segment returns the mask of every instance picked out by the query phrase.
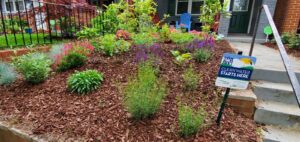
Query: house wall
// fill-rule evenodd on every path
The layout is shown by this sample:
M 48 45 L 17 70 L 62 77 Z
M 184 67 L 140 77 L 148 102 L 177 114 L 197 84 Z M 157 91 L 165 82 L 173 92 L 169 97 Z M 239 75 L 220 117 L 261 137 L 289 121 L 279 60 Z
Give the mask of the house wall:
M 278 0 L 278 4 L 277 4 L 274 17 L 275 23 L 280 33 L 287 32 L 296 32 L 300 19 L 300 1 L 298 0 Z
M 269 24 L 267 17 L 264 11 L 262 11 L 259 22 L 258 30 L 257 31 L 256 38 L 258 42 L 262 42 L 264 41 L 266 36 L 263 32 L 264 27 L 268 26 Z M 228 31 L 230 23 L 230 18 L 226 18 L 222 16 L 221 15 L 219 30 L 218 29 L 219 34 L 223 34 L 225 37 L 228 36 Z M 265 4 L 269 6 L 269 9 L 272 15 L 274 15 L 276 5 L 277 1 L 278 0 L 262 0 L 261 4 Z M 258 7 L 261 5 L 255 5 L 254 10 L 258 10 Z M 255 0 L 255 3 L 260 3 L 261 0 Z M 251 33 L 253 32 L 253 28 L 249 28 L 251 29 L 250 32 Z M 255 15 L 254 13 L 253 16 Z M 256 19 L 255 17 L 254 19 Z M 252 18 L 253 20 L 253 17 Z

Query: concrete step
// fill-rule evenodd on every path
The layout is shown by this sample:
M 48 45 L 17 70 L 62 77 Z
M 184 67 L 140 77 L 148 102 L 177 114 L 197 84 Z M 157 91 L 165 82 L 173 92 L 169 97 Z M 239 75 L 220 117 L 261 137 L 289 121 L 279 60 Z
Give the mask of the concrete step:
M 297 106 L 298 105 L 297 100 L 294 93 L 292 88 L 291 85 L 287 84 L 279 83 L 275 83 L 263 81 L 255 81 L 257 82 L 252 82 L 253 90 L 255 94 L 259 100 L 267 101 L 271 101 L 284 103 L 293 105 Z
M 259 123 L 270 125 L 277 125 L 284 126 L 288 127 L 299 126 L 300 122 L 300 109 L 298 106 L 294 105 L 287 104 L 279 102 L 267 101 L 258 100 L 256 108 L 257 108 L 254 115 L 254 120 Z
M 254 80 L 262 80 L 277 83 L 290 83 L 290 81 L 286 71 L 285 70 L 271 69 L 266 69 L 258 67 L 259 68 L 255 68 L 251 79 Z M 299 82 L 300 80 L 300 72 L 296 72 L 296 75 L 298 79 Z
M 264 137 L 263 140 L 265 142 L 299 142 L 300 140 L 300 130 L 298 129 L 288 128 L 273 126 L 266 126 L 262 133 Z

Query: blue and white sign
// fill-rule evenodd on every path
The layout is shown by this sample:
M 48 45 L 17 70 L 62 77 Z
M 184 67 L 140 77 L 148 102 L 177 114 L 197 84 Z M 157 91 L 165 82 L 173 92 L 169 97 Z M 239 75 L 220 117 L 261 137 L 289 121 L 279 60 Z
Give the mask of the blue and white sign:
M 256 57 L 238 55 L 236 54 L 225 53 L 222 59 L 216 82 L 216 86 L 229 88 L 238 89 L 247 89 L 252 73 L 254 69 L 254 66 L 256 62 Z

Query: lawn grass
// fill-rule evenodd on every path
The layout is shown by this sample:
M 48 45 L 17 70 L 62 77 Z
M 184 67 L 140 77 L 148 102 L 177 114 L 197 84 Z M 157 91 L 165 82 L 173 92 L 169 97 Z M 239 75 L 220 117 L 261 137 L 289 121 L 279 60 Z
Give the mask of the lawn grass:
M 1 35 L 0 38 L 0 50 L 5 49 L 10 49 L 27 46 L 31 45 L 44 44 L 49 44 L 50 42 L 50 40 L 48 34 L 44 34 L 44 37 L 42 33 L 37 34 L 35 33 L 31 34 L 31 40 L 30 38 L 30 34 L 24 33 L 24 41 L 23 43 L 23 38 L 22 34 L 15 34 L 15 37 L 14 34 L 7 34 L 8 45 L 7 46 L 5 35 Z M 52 43 L 57 43 L 62 41 L 53 39 Z M 16 41 L 15 39 L 16 36 Z

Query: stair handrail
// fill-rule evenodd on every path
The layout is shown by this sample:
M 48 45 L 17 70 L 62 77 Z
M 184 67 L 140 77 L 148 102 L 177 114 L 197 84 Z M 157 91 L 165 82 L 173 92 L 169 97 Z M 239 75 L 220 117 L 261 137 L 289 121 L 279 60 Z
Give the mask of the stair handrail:
M 276 27 L 271 13 L 270 12 L 269 7 L 266 5 L 262 5 L 262 6 L 259 10 L 258 14 L 256 18 L 256 21 L 254 30 L 254 34 L 252 40 L 249 56 L 252 56 L 253 49 L 254 47 L 254 43 L 256 38 L 256 34 L 258 29 L 258 24 L 262 10 L 263 8 L 265 12 L 269 23 L 272 29 L 273 33 L 275 39 L 280 52 L 281 57 L 288 76 L 297 100 L 299 108 L 300 106 L 300 85 L 292 66 L 287 53 L 285 49 L 278 31 Z

